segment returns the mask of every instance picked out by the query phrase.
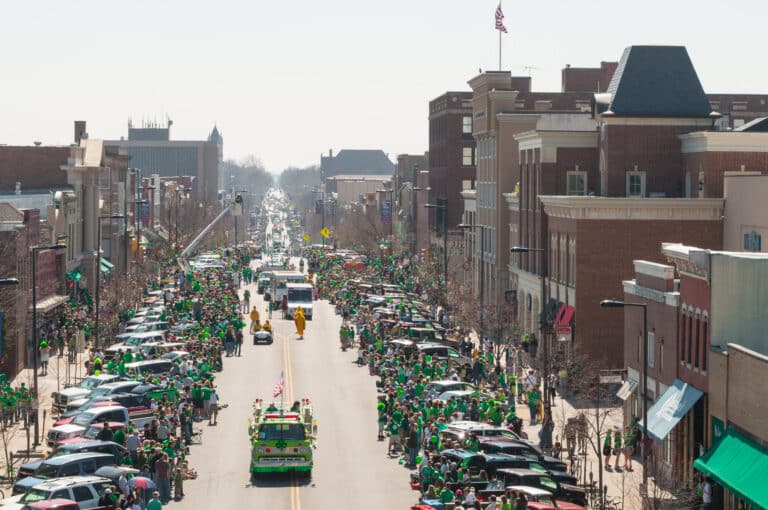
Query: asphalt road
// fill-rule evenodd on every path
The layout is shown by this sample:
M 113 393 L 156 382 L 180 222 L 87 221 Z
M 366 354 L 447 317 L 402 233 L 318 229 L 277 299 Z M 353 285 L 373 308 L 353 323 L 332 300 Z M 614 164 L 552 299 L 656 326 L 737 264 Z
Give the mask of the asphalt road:
M 298 339 L 292 321 L 284 321 L 274 314 L 275 341 L 272 345 L 254 346 L 247 335 L 242 357 L 224 358 L 225 369 L 216 379 L 222 402 L 230 405 L 220 412 L 218 426 L 208 426 L 206 421 L 199 424 L 203 428 L 202 445 L 192 446 L 191 463 L 199 472 L 198 479 L 185 482 L 185 500 L 172 506 L 194 509 L 224 508 L 228 509 L 261 508 L 294 510 L 309 509 L 407 509 L 416 501 L 416 494 L 408 487 L 408 470 L 386 455 L 386 443 L 376 441 L 376 387 L 365 366 L 360 368 L 354 363 L 357 351 L 342 352 L 339 348 L 338 332 L 340 319 L 326 301 L 315 302 L 313 321 L 308 321 L 303 341 Z M 251 404 L 256 397 L 269 400 L 282 371 L 285 375 L 285 401 L 308 397 L 313 403 L 318 426 L 317 447 L 314 453 L 314 468 L 310 481 L 288 475 L 262 477 L 252 482 L 249 473 L 250 446 L 247 431 L 247 420 L 252 414 Z M 255 296 L 264 321 L 265 307 L 254 286 L 250 286 L 251 296 Z

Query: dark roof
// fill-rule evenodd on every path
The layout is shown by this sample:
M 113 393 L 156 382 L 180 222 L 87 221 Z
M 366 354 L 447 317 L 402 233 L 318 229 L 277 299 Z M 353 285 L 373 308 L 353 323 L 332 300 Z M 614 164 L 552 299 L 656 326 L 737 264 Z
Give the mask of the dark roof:
M 615 116 L 708 117 L 712 111 L 709 101 L 702 87 L 685 47 L 679 46 L 632 46 L 625 49 L 608 89 L 611 96 L 610 110 Z
M 352 150 L 347 149 L 339 151 L 336 156 L 321 157 L 321 164 L 322 176 L 327 177 L 341 174 L 380 175 L 393 175 L 396 169 L 395 165 L 382 150 Z
M 739 132 L 768 132 L 768 117 L 761 117 L 753 120 L 733 130 Z

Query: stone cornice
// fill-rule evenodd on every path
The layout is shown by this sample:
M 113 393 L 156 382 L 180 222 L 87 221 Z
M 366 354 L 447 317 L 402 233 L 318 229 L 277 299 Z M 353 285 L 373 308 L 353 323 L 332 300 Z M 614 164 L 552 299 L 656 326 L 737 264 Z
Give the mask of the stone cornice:
M 603 114 L 600 118 L 601 122 L 608 126 L 699 126 L 703 128 L 711 128 L 713 121 L 711 118 L 686 118 L 664 117 L 624 117 L 607 115 Z
M 547 196 L 543 195 L 539 197 L 544 206 L 545 214 L 554 217 L 581 220 L 656 220 L 660 221 L 671 220 L 722 220 L 724 199 L 716 198 L 698 199 L 676 198 L 620 198 L 580 196 Z
M 509 211 L 519 211 L 519 195 L 516 193 L 502 193 L 502 195 L 506 201 L 508 206 Z
M 547 149 L 570 148 L 592 148 L 597 149 L 598 139 L 598 131 L 528 131 L 517 135 L 514 138 L 518 141 L 520 150 L 534 149 L 538 148 L 543 150 Z M 556 162 L 554 161 L 541 161 L 544 162 Z
M 636 280 L 623 281 L 623 289 L 626 294 L 630 294 L 670 306 L 675 307 L 679 306 L 680 292 L 664 292 L 659 290 L 646 287 L 637 284 Z
M 768 133 L 760 132 L 695 132 L 677 136 L 681 141 L 681 153 L 714 152 L 746 152 L 763 153 L 768 152 Z

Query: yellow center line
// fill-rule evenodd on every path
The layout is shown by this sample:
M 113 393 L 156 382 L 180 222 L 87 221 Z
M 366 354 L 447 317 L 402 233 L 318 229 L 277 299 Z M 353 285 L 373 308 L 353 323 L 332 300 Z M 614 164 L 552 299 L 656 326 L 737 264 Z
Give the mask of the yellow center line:
M 280 338 L 283 345 L 284 384 L 285 384 L 284 392 L 288 402 L 292 404 L 294 397 L 293 391 L 292 368 L 290 342 L 290 335 L 285 335 Z M 290 500 L 291 510 L 301 510 L 301 505 L 299 488 L 295 474 L 292 473 L 290 477 Z

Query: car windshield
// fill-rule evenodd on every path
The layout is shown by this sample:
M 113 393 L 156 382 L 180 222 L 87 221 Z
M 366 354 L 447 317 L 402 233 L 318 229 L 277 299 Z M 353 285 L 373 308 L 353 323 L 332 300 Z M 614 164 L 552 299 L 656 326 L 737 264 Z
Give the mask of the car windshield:
M 141 341 L 141 338 L 137 337 L 130 337 L 124 342 L 126 345 L 135 346 L 140 345 Z
M 100 382 L 98 379 L 92 378 L 89 377 L 82 380 L 78 387 L 87 389 L 91 389 L 94 388 L 100 384 Z
M 93 421 L 93 415 L 89 413 L 84 413 L 77 416 L 73 419 L 72 424 L 81 426 L 86 427 Z
M 108 394 L 110 390 L 110 389 L 102 387 L 98 387 L 91 392 L 91 397 L 103 396 Z
M 551 478 L 547 476 L 540 476 L 539 479 L 539 485 L 543 488 L 548 489 L 554 491 L 557 489 L 557 483 Z
M 21 503 L 30 503 L 49 499 L 51 494 L 50 492 L 37 489 L 32 489 L 24 495 L 19 501 Z
M 93 427 L 89 427 L 83 435 L 84 438 L 89 439 L 95 439 L 100 431 L 102 429 L 95 427 L 91 426 Z
M 312 289 L 288 289 L 288 299 L 289 303 L 292 302 L 299 302 L 299 303 L 312 301 Z
M 35 471 L 34 475 L 36 478 L 47 479 L 51 478 L 56 477 L 59 467 L 55 465 L 51 465 L 46 463 L 44 463 Z
M 260 426 L 259 431 L 259 440 L 263 440 L 267 441 L 274 440 L 291 440 L 296 441 L 305 440 L 305 433 L 303 425 L 295 423 L 267 423 Z

